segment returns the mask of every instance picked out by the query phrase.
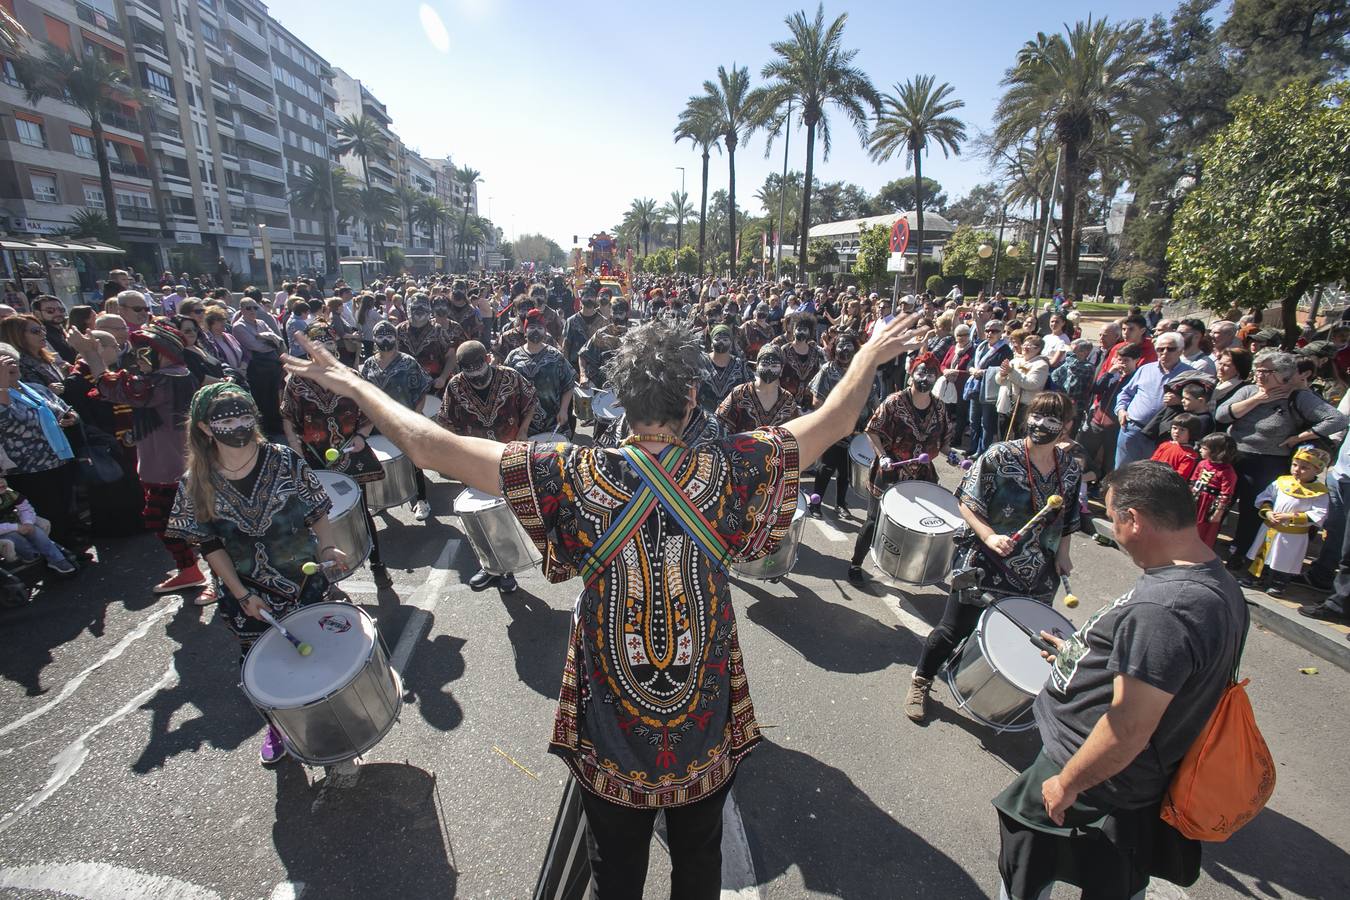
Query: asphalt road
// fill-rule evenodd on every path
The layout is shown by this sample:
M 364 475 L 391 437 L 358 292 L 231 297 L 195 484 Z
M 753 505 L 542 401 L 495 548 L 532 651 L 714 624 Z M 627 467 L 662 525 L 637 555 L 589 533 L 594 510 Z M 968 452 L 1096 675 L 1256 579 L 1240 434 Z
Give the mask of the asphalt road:
M 516 594 L 472 593 L 463 583 L 477 567 L 449 509 L 459 486 L 434 478 L 432 522 L 416 524 L 406 509 L 381 518 L 381 539 L 396 581 L 379 593 L 364 570 L 344 583 L 353 600 L 375 615 L 388 646 L 396 646 L 416 607 L 430 611 L 427 633 L 415 632 L 403 718 L 348 785 L 289 762 L 269 771 L 257 765 L 261 721 L 239 690 L 234 640 L 207 612 L 148 592 L 168 561 L 151 535 L 102 544 L 100 563 L 19 611 L 0 614 L 5 643 L 0 669 L 0 897 L 130 898 L 529 897 L 565 780 L 565 767 L 546 752 L 575 584 L 552 585 L 527 572 Z M 941 612 L 940 588 L 903 592 L 876 581 L 859 590 L 842 578 L 856 523 L 809 522 L 794 575 L 779 584 L 739 582 L 734 589 L 752 694 L 766 737 L 738 773 L 728 840 L 728 897 L 956 898 L 997 896 L 997 828 L 989 801 L 1037 751 L 1034 735 L 996 735 L 958 710 L 945 685 L 935 689 L 936 715 L 926 728 L 905 721 L 898 706 L 925 633 Z M 1185 891 L 1159 884 L 1155 897 L 1350 897 L 1349 775 L 1344 760 L 1350 675 L 1255 627 L 1242 665 L 1262 729 L 1280 766 L 1272 805 L 1228 843 L 1206 848 L 1203 878 Z M 1077 622 L 1127 589 L 1136 575 L 1128 557 L 1075 537 Z M 648 896 L 665 897 L 668 864 L 655 847 Z

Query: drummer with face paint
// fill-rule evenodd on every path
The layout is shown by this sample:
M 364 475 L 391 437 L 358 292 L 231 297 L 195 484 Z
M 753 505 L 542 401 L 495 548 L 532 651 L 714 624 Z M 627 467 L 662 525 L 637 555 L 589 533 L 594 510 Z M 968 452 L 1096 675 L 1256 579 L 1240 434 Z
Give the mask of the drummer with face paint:
M 836 495 L 837 515 L 842 518 L 850 514 L 846 499 L 849 482 L 849 462 L 848 450 L 850 435 L 829 448 L 822 456 L 814 481 L 813 492 L 817 500 L 808 506 L 809 515 L 821 516 L 820 501 L 828 487 L 830 479 L 837 473 Z M 857 335 L 849 332 L 839 336 L 828 352 L 829 361 L 815 376 L 810 384 L 810 393 L 813 399 L 812 408 L 818 408 L 843 378 L 858 350 L 859 342 Z M 881 401 L 882 394 L 880 379 L 875 379 L 871 387 L 858 420 L 858 431 L 868 421 Z M 789 349 L 786 353 L 790 358 L 793 352 Z
M 399 349 L 414 358 L 432 380 L 432 389 L 440 392 L 455 369 L 455 351 L 467 338 L 458 324 L 445 316 L 440 322 L 432 321 L 432 306 L 425 294 L 416 294 L 411 301 L 408 321 L 396 325 Z M 448 315 L 448 302 L 444 309 Z
M 941 621 L 928 637 L 905 701 L 905 714 L 916 723 L 924 721 L 933 678 L 958 644 L 973 632 L 982 611 L 982 594 L 1027 596 L 1051 604 L 1061 575 L 1071 572 L 1070 537 L 1080 525 L 1078 495 L 1082 468 L 1067 448 L 1058 445 L 1074 421 L 1074 403 L 1063 393 L 1041 392 L 1027 404 L 1026 438 L 992 444 L 966 474 L 958 491 L 959 508 L 968 528 L 959 536 L 950 580 L 970 584 L 950 591 Z M 1027 531 L 1025 525 L 1057 495 L 1063 503 Z M 1011 535 L 1025 531 L 1017 541 Z
M 752 382 L 733 388 L 717 409 L 717 416 L 726 426 L 730 433 L 741 433 L 784 424 L 801 414 L 793 395 L 781 387 L 783 364 L 782 349 L 772 344 L 763 347 L 759 352 Z
M 864 431 L 876 454 L 869 472 L 869 505 L 867 519 L 857 538 L 847 575 L 850 582 L 861 583 L 865 576 L 861 564 L 871 546 L 880 514 L 881 498 L 891 485 L 904 480 L 939 481 L 933 461 L 950 444 L 951 426 L 944 404 L 935 401 L 932 391 L 940 372 L 940 364 L 932 353 L 923 353 L 911 365 L 909 386 L 888 396 L 869 420 Z M 928 462 L 910 462 L 893 469 L 891 463 L 914 459 L 925 452 L 930 457 Z
M 718 324 L 713 326 L 710 333 L 711 365 L 708 375 L 701 383 L 699 393 L 699 404 L 705 411 L 713 412 L 735 387 L 750 381 L 752 373 L 746 359 L 735 351 L 733 330 L 728 324 Z
M 205 558 L 217 584 L 219 617 L 239 639 L 241 661 L 254 641 L 269 627 L 259 612 L 264 608 L 278 619 L 301 607 L 325 600 L 329 585 L 324 569 L 308 576 L 302 567 L 312 560 L 343 567 L 346 555 L 336 547 L 328 516 L 332 503 L 315 474 L 298 453 L 285 446 L 267 443 L 258 428 L 258 411 L 248 391 L 225 381 L 202 388 L 192 400 L 189 424 L 187 472 L 178 484 L 165 533 L 195 546 Z M 264 766 L 278 762 L 286 755 L 280 733 L 269 725 L 259 754 Z
M 409 409 L 420 410 L 423 399 L 434 380 L 411 355 L 399 350 L 396 326 L 382 319 L 372 329 L 374 354 L 362 362 L 359 370 L 363 378 L 381 388 L 387 394 Z M 430 515 L 425 476 L 421 469 L 413 468 L 417 493 L 413 506 L 414 519 L 425 522 Z

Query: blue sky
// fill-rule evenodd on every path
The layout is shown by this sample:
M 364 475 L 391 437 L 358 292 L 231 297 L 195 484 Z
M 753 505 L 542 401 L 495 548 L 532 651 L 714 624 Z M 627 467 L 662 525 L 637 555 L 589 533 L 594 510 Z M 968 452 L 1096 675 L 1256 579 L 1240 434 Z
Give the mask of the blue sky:
M 405 143 L 427 156 L 449 155 L 482 171 L 481 206 L 508 236 L 540 231 L 563 245 L 616 224 L 635 196 L 665 201 L 680 188 L 681 165 L 692 204 L 698 205 L 701 160 L 694 148 L 671 140 L 677 113 L 719 65 L 747 65 L 754 79 L 771 54 L 769 44 L 788 35 L 783 18 L 801 7 L 814 14 L 814 4 L 725 0 L 719 2 L 567 4 L 534 0 L 388 0 L 375 4 L 362 0 L 276 0 L 269 5 L 273 15 L 330 61 L 362 80 L 387 106 Z M 1040 31 L 1052 32 L 1089 14 L 1114 20 L 1168 13 L 1175 4 L 1146 0 L 995 2 L 884 2 L 826 3 L 826 18 L 848 11 L 845 43 L 859 50 L 856 60 L 882 92 L 919 73 L 953 84 L 970 137 L 989 127 L 1002 76 L 1021 44 Z M 870 161 L 846 120 L 833 115 L 834 150 L 825 162 L 817 145 L 816 174 L 823 181 L 848 180 L 872 191 L 907 172 L 903 159 L 879 166 Z M 738 206 L 759 213 L 753 194 L 769 172 L 782 170 L 782 142 L 766 160 L 761 134 L 737 150 Z M 923 168 L 955 197 L 989 176 L 984 161 L 970 151 L 949 159 L 930 153 Z M 727 158 L 713 152 L 709 192 L 727 186 Z M 804 133 L 793 133 L 788 166 L 804 169 Z

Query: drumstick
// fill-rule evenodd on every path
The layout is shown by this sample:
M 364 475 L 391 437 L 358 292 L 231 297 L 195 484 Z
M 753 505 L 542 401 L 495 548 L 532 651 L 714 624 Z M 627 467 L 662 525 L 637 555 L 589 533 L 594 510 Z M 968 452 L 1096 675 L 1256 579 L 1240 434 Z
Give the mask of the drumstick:
M 1078 604 L 1078 599 L 1071 589 L 1067 574 L 1061 574 L 1061 582 L 1066 593 L 1064 599 L 1064 603 L 1067 608 L 1076 608 Z
M 930 456 L 926 453 L 921 453 L 913 458 L 904 460 L 892 461 L 888 466 L 879 466 L 884 470 L 891 470 L 915 463 L 922 464 L 926 464 L 930 462 Z
M 947 451 L 947 460 L 950 465 L 961 468 L 963 471 L 970 469 L 973 465 L 973 461 L 966 458 L 961 458 L 955 449 L 951 449 Z
M 306 575 L 312 575 L 316 574 L 321 570 L 330 570 L 339 568 L 339 562 L 332 560 L 328 560 L 320 562 L 308 561 L 302 565 L 302 572 Z
M 353 448 L 348 444 L 344 444 L 341 449 L 335 448 L 330 448 L 325 452 L 324 457 L 326 462 L 331 463 L 336 462 L 341 454 L 351 454 L 355 452 Z
M 1014 542 L 1018 541 L 1027 533 L 1043 520 L 1063 506 L 1063 497 L 1057 494 L 1052 494 L 1047 498 L 1044 506 L 1037 512 L 1020 528 L 1010 536 Z
M 1033 645 L 1046 652 L 1053 654 L 1058 652 L 1055 646 L 1040 636 L 1039 632 L 1034 632 L 1026 625 L 1001 608 L 996 602 L 991 608 L 996 610 L 1023 632 L 1027 635 Z
M 297 650 L 301 656 L 308 656 L 314 651 L 310 644 L 299 640 L 267 611 L 265 607 L 260 607 L 259 612 L 261 617 L 270 625 L 280 631 L 283 635 Z

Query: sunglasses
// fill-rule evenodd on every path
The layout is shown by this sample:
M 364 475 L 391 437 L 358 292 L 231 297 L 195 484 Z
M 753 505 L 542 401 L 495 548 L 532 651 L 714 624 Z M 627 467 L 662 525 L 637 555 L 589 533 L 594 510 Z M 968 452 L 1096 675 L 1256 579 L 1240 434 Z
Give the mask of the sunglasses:
M 45 329 L 36 326 L 34 327 L 30 327 L 26 330 L 28 334 L 36 336 L 40 336 L 45 335 Z

